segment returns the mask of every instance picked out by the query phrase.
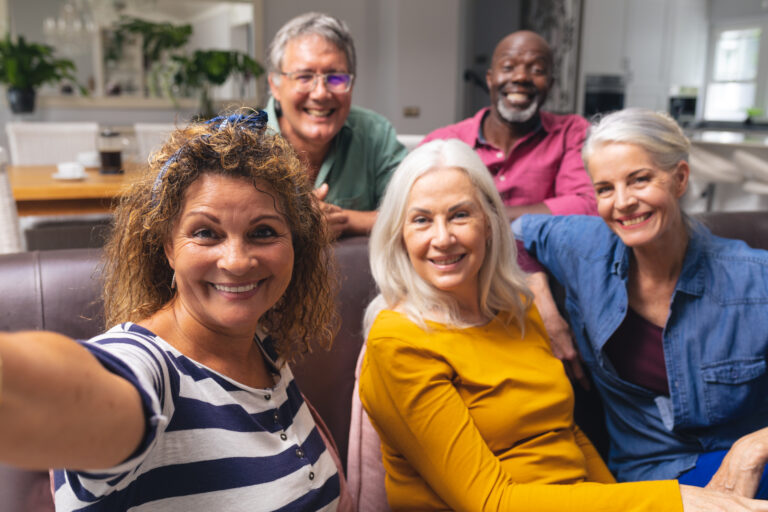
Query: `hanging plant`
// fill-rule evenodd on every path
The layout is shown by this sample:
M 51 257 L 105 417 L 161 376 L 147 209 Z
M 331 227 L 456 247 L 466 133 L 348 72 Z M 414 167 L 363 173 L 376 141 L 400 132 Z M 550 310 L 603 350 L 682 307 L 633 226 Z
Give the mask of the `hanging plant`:
M 210 87 L 214 85 L 223 85 L 230 76 L 239 75 L 244 79 L 257 78 L 264 73 L 264 69 L 259 63 L 243 52 L 232 50 L 197 50 L 190 56 L 173 56 L 172 59 L 180 65 L 174 79 L 175 83 L 183 88 L 200 90 L 200 114 L 204 117 L 211 117 L 215 114 L 210 96 Z
M 147 91 L 152 95 L 159 95 L 159 91 L 165 88 L 161 81 L 161 75 L 167 63 L 167 56 L 174 50 L 180 49 L 188 42 L 193 30 L 191 25 L 174 25 L 168 22 L 157 23 L 135 18 L 123 17 L 116 27 L 112 31 L 105 50 L 105 61 L 110 62 L 116 62 L 122 59 L 123 49 L 129 38 L 137 36 L 141 38 L 142 46 L 142 64 L 147 76 Z
M 142 36 L 142 51 L 145 69 L 153 63 L 161 60 L 166 52 L 183 47 L 188 41 L 192 33 L 192 26 L 188 24 L 182 25 L 174 25 L 168 22 L 156 23 L 136 18 L 124 18 L 114 31 L 118 33 L 128 33 Z

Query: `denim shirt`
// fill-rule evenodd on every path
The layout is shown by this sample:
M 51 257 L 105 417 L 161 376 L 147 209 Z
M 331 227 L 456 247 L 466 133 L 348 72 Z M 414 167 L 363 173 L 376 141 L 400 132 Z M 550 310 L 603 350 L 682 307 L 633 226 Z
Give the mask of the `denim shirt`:
M 768 375 L 765 368 L 768 351 L 768 252 L 751 248 L 741 241 L 718 238 L 701 225 L 693 227 L 680 275 L 671 299 L 669 314 L 663 332 L 663 345 L 670 395 L 662 396 L 620 378 L 605 355 L 604 346 L 626 317 L 628 305 L 627 284 L 631 250 L 597 217 L 528 215 L 513 227 L 521 234 L 526 249 L 541 262 L 566 289 L 566 306 L 575 340 L 604 402 L 610 439 L 609 466 L 619 481 L 670 479 L 693 467 L 700 453 L 727 449 L 741 436 L 768 426 Z

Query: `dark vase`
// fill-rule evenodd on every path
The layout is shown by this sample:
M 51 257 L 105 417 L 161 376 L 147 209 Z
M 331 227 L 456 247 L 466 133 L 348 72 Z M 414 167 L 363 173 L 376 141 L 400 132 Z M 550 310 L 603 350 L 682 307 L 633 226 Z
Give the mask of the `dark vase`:
M 13 113 L 26 113 L 33 112 L 35 108 L 35 99 L 36 93 L 33 88 L 23 89 L 12 87 L 7 89 L 8 102 Z

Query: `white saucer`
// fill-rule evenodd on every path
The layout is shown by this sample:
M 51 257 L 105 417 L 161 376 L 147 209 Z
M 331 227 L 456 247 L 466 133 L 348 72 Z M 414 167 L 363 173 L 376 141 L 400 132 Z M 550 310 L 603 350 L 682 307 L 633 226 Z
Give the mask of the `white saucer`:
M 51 175 L 52 178 L 57 180 L 72 181 L 76 181 L 85 179 L 87 177 L 86 173 L 74 175 L 66 175 L 58 172 Z

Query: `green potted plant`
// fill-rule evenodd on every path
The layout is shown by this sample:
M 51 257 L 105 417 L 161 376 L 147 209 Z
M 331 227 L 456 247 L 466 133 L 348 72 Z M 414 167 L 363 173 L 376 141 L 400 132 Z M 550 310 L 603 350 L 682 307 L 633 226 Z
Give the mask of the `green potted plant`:
M 15 42 L 8 33 L 4 40 L 0 41 L 0 83 L 7 85 L 7 94 L 9 105 L 14 113 L 33 112 L 35 104 L 36 89 L 42 85 L 49 83 L 57 83 L 63 80 L 70 80 L 78 87 L 82 94 L 87 94 L 86 90 L 76 82 L 74 75 L 75 65 L 71 60 L 54 58 L 53 53 L 53 48 L 47 45 L 36 43 L 29 43 L 20 35 Z
M 232 75 L 239 75 L 246 79 L 257 78 L 264 73 L 264 69 L 259 63 L 243 52 L 231 50 L 197 50 L 190 56 L 175 56 L 171 58 L 179 65 L 174 80 L 176 84 L 186 88 L 200 90 L 200 116 L 206 118 L 211 117 L 215 114 L 210 96 L 210 87 L 214 85 L 222 85 Z

